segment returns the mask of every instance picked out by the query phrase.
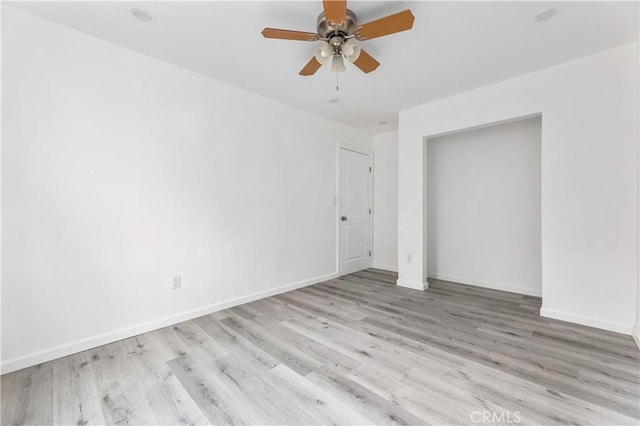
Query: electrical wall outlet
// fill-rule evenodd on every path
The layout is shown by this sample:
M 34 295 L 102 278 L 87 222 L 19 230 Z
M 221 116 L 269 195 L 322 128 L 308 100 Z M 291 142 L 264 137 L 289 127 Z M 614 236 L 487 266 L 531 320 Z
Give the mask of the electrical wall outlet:
M 177 289 L 181 288 L 181 276 L 179 275 L 172 277 L 172 289 Z
M 412 254 L 408 254 L 407 257 L 407 263 L 411 264 L 413 260 L 413 258 Z

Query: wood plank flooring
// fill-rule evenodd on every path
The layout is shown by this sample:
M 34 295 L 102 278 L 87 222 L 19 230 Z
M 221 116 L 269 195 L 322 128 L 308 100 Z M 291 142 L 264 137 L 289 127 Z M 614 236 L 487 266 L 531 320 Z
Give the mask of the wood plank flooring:
M 274 424 L 304 425 L 319 424 L 542 424 L 609 425 L 638 424 L 640 416 L 640 354 L 631 337 L 539 317 L 539 298 L 433 280 L 428 291 L 420 292 L 395 286 L 396 274 L 372 269 L 223 311 L 2 376 L 1 424 Z

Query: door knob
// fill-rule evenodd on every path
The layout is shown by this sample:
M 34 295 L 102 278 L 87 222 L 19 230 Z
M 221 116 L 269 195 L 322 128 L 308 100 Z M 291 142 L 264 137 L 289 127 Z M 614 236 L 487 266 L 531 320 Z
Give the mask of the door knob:
M 342 216 L 341 219 L 341 221 L 346 221 L 347 219 L 347 217 L 346 216 Z

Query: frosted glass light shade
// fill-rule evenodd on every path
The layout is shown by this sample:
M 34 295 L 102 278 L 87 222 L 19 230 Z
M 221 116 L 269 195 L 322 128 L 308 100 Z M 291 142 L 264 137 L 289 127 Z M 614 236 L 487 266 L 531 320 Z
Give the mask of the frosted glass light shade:
M 337 54 L 333 56 L 331 70 L 332 73 L 339 73 L 343 72 L 347 69 L 346 68 L 344 64 L 343 58 L 341 54 Z
M 315 49 L 314 55 L 317 61 L 322 65 L 324 65 L 329 62 L 334 53 L 334 50 L 332 46 L 326 43 L 323 44 Z
M 342 52 L 346 58 L 348 60 L 353 63 L 357 60 L 360 54 L 361 50 L 360 46 L 357 44 L 356 40 L 352 38 L 352 39 L 347 40 L 344 44 L 342 48 Z

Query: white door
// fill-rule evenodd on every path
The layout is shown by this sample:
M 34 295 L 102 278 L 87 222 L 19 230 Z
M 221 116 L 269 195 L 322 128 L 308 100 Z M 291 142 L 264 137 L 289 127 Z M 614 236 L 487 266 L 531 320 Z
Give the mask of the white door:
M 370 156 L 346 149 L 341 149 L 340 184 L 340 273 L 344 275 L 371 267 L 371 167 Z

